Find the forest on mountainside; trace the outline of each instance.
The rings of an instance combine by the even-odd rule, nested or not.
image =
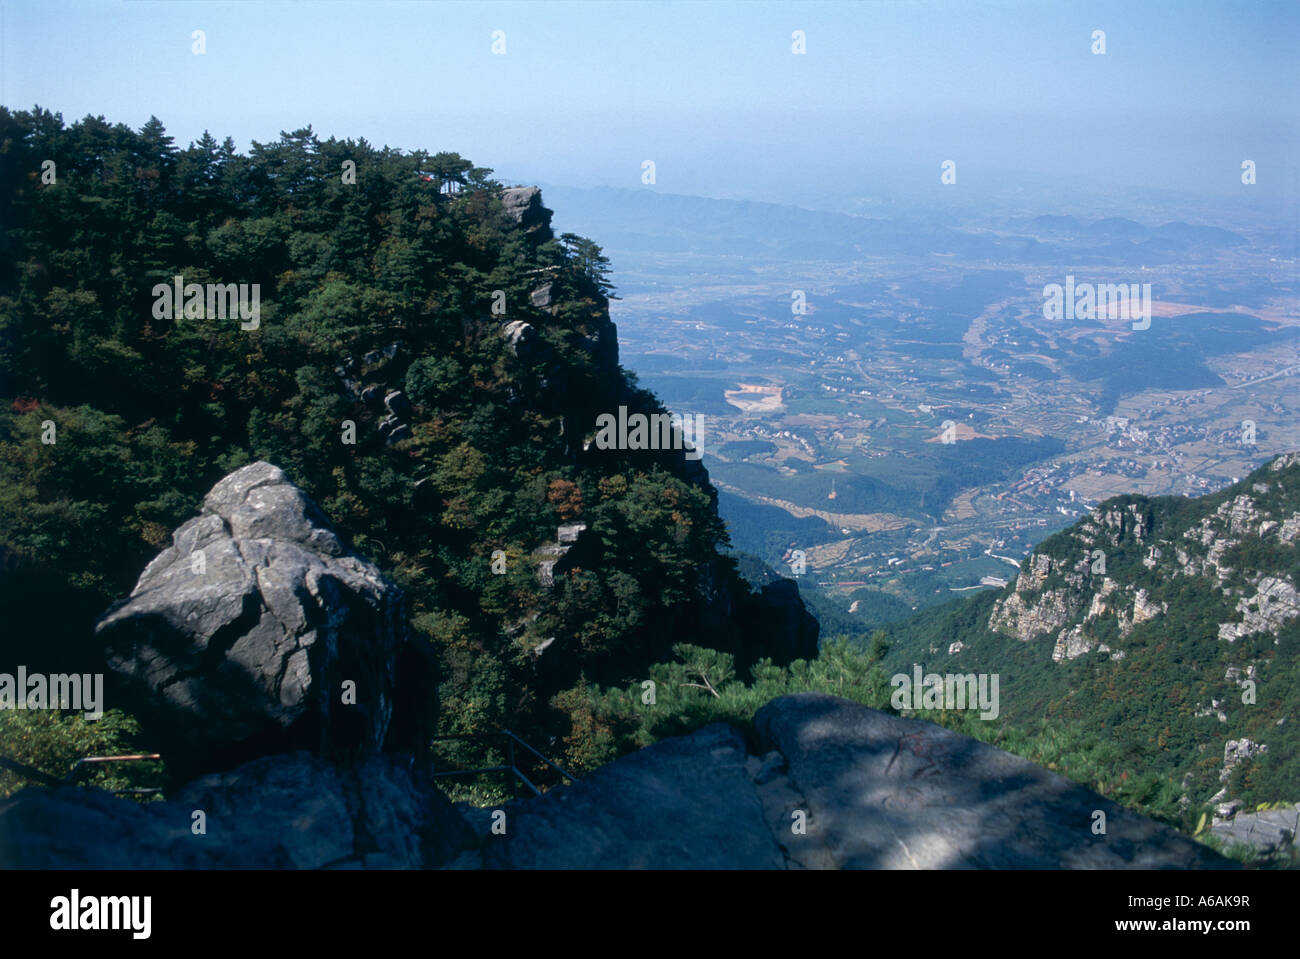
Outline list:
[[[72,124],[38,109],[0,112],[0,215],[5,223],[0,271],[0,601],[5,611],[3,661],[49,671],[102,669],[92,627],[111,602],[130,593],[140,573],[221,476],[257,459],[272,462],[317,502],[350,547],[377,562],[408,594],[411,627],[439,665],[440,732],[457,735],[509,727],[581,772],[613,757],[612,735],[592,715],[590,685],[639,682],[680,643],[724,651],[744,675],[774,647],[762,599],[737,575],[704,471],[671,452],[583,449],[600,411],[665,411],[617,365],[616,333],[608,315],[608,263],[595,242],[549,229],[549,210],[508,211],[501,182],[457,154],[377,148],[363,140],[320,140],[308,126],[242,152],[210,135],[179,149],[156,118],[137,131],[93,116]],[[185,283],[257,285],[260,316],[255,324],[208,313],[204,304],[160,311],[155,288]],[[566,523],[588,527],[551,588],[540,583],[534,555]],[[403,394],[407,429],[394,431],[370,396]],[[444,762],[481,762],[482,755],[444,745]],[[117,716],[123,738],[134,728],[129,716]]]

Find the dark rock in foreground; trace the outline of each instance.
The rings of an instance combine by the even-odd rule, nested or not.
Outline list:
[[[438,789],[387,757],[374,755],[353,769],[344,769],[304,753],[258,759],[231,771],[202,777],[185,787],[174,800],[143,805],[94,789],[67,787],[59,789],[29,788],[0,803],[0,868],[263,868],[286,869],[341,868],[435,868],[445,863],[471,839],[467,825]],[[206,834],[195,834],[195,811],[203,812]]]
[[[747,774],[744,738],[729,726],[714,724],[687,736],[665,740],[604,766],[582,782],[548,791],[544,797],[506,804],[505,836],[487,836],[480,863],[484,868],[541,869],[784,868],[782,853],[764,824],[763,808]],[[460,867],[474,868],[480,865],[477,853],[457,861]]]
[[[27,789],[0,805],[0,867],[175,867],[555,869],[924,869],[1233,868],[1236,864],[1192,840],[1016,756],[918,719],[904,719],[820,693],[780,697],[759,710],[755,723],[768,751],[762,758],[747,754],[741,733],[720,723],[662,742],[610,763],[579,783],[553,789],[541,797],[460,814],[432,784],[385,756],[372,756],[357,767],[339,767],[304,753],[259,759],[234,771],[200,778],[168,802],[142,806],[88,789]],[[195,836],[190,829],[196,808],[207,813],[207,836]],[[1092,832],[1097,811],[1105,814],[1105,834]],[[492,832],[504,811],[504,834]]]
[[[1231,868],[1232,864],[1204,846],[1170,828],[1124,808],[1029,761],[922,720],[902,718],[823,694],[807,693],[775,699],[756,713],[755,724],[764,741],[786,758],[789,782],[807,801],[817,838],[840,868],[964,868],[1003,869]],[[1095,811],[1105,813],[1105,835],[1093,834]]]
[[[545,797],[506,804],[506,835],[491,836],[487,817],[475,821],[482,848],[455,861],[459,868],[904,869],[1233,868],[1235,864],[1174,830],[1132,812],[1026,760],[922,720],[901,718],[828,695],[808,693],[778,698],[759,711],[755,721],[768,752],[762,758],[745,754],[742,736],[730,727],[716,725],[658,744],[607,765],[579,784],[553,789]],[[1105,835],[1094,834],[1095,811],[1105,813]]]

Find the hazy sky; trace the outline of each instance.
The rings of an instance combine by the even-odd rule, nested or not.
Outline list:
[[[320,136],[365,137],[376,144],[456,150],[511,181],[640,186],[642,160],[655,160],[658,190],[796,201],[808,193],[864,194],[937,183],[942,160],[956,161],[960,185],[992,186],[1023,170],[1049,186],[1055,180],[1219,193],[1240,190],[1240,161],[1256,160],[1260,188],[1294,201],[1300,174],[1296,119],[1300,114],[1300,3],[1043,2],[645,3],[251,2],[132,2],[4,2],[0,101],[11,108],[46,107],[72,121],[92,112],[137,128],[154,113],[183,146],[204,131],[233,136],[240,147],[310,123]],[[192,53],[192,31],[206,31],[206,54]],[[791,53],[794,30],[806,32],[806,55]],[[1093,30],[1106,32],[1106,54],[1091,52]],[[505,31],[505,55],[491,52],[495,30]]]

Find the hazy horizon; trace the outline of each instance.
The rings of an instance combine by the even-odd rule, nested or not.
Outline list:
[[[403,148],[458,151],[507,181],[618,187],[829,208],[845,201],[979,206],[984,198],[1030,192],[1036,204],[1125,190],[1239,201],[1272,214],[1294,207],[1300,182],[1299,96],[1292,75],[1300,53],[1300,12],[1295,4],[1125,4],[736,3],[325,3],[209,4],[5,2],[0,17],[3,33],[0,101],[14,110],[42,106],[73,121],[89,114],[138,128],[155,114],[181,147],[208,131],[245,149],[310,124],[317,134]],[[1244,195],[1239,171],[1245,158],[1257,163],[1257,184]],[[958,189],[941,192],[940,163],[955,162]],[[1094,29],[1106,31],[1106,54],[1092,53]],[[792,53],[793,31],[804,31],[806,54]],[[656,162],[655,183],[641,182],[645,159]],[[192,52],[194,30],[204,30],[205,54]],[[504,54],[492,53],[497,30],[504,31]]]

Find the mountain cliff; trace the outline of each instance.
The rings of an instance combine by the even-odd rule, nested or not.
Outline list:
[[[1019,576],[1003,590],[934,611],[892,631],[895,646],[889,662],[901,668],[914,661],[942,669],[1000,671],[1004,718],[1011,724],[1062,737],[1077,727],[1092,730],[1112,751],[1113,768],[1105,774],[1117,790],[1185,825],[1231,816],[1236,810],[1300,797],[1300,722],[1294,692],[1300,679],[1300,551],[1300,454],[1279,457],[1228,488],[1202,498],[1123,496],[1103,502],[1073,526],[1045,540],[1022,565]]]

